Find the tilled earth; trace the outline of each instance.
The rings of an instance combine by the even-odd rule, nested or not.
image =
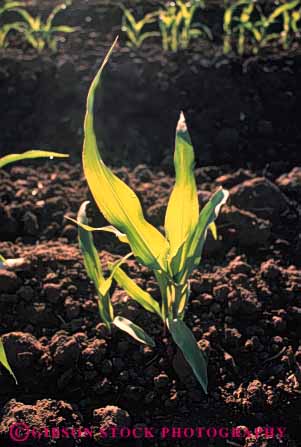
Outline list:
[[[92,286],[87,278],[77,244],[77,229],[65,216],[75,217],[81,202],[90,198],[80,165],[53,162],[35,162],[29,167],[17,165],[0,172],[0,253],[7,258],[24,258],[9,270],[0,270],[0,286],[1,332],[10,364],[18,379],[17,387],[5,369],[0,377],[0,389],[2,412],[0,430],[5,446],[10,445],[9,428],[17,420],[38,428],[70,426],[79,427],[99,426],[106,429],[116,426],[140,427],[185,426],[246,426],[252,428],[265,425],[287,427],[284,441],[258,439],[236,440],[232,445],[247,447],[300,446],[301,345],[301,268],[300,210],[301,206],[301,168],[287,169],[285,163],[278,163],[261,170],[232,170],[227,166],[198,168],[196,172],[201,205],[206,202],[211,192],[221,185],[230,190],[230,201],[223,209],[218,221],[219,241],[208,240],[201,266],[194,272],[191,282],[191,297],[186,320],[209,359],[209,393],[206,397],[170,338],[163,333],[159,320],[146,312],[116,287],[111,293],[116,313],[134,320],[156,339],[157,348],[144,348],[117,330],[108,334],[98,315],[97,300]],[[162,225],[168,197],[173,184],[173,175],[140,164],[133,171],[123,168],[116,172],[135,189],[142,200],[147,217],[157,226]],[[110,235],[94,234],[104,267],[107,261],[124,253],[124,249]],[[157,286],[151,273],[131,260],[127,266],[132,278],[159,299]],[[231,445],[229,440],[155,440],[149,445],[218,446]],[[93,441],[86,439],[57,440],[57,445],[66,446],[108,444],[96,436]],[[92,201],[89,210],[92,226],[104,224]],[[24,445],[52,446],[50,439],[28,439]],[[131,440],[128,445],[147,445],[146,440]],[[115,440],[114,445],[123,445],[127,441]]]

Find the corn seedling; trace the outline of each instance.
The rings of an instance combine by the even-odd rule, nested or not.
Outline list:
[[[260,35],[257,24],[253,17],[262,19],[263,15],[261,8],[254,0],[240,0],[232,4],[225,10],[223,27],[224,31],[224,53],[229,53],[232,49],[232,42],[235,37],[237,40],[237,48],[238,54],[242,55],[245,51],[245,47],[248,37],[257,42],[260,37]]]
[[[254,0],[241,0],[229,6],[225,11],[224,18],[224,52],[227,53],[232,50],[233,39],[237,38],[237,48],[238,54],[243,55],[246,49],[248,43],[252,48],[253,53],[257,54],[261,48],[268,46],[273,42],[277,42],[281,43],[284,49],[288,49],[293,35],[298,33],[298,24],[300,20],[300,10],[295,10],[300,4],[300,0],[294,0],[283,4],[279,6],[268,16],[265,15],[260,5]],[[282,31],[274,31],[275,26],[282,26]]]
[[[22,32],[22,22],[14,22],[10,23],[6,23],[1,25],[0,28],[0,48],[4,48],[7,47],[7,38],[11,31],[17,31]],[[1,7],[0,8],[0,16],[7,12],[11,11],[15,8],[24,6],[24,4],[20,2],[7,2]]]
[[[123,10],[122,27],[122,31],[126,34],[127,40],[127,45],[131,47],[139,48],[146,39],[153,37],[157,37],[161,34],[155,31],[143,31],[147,26],[152,24],[157,21],[158,12],[150,13],[146,14],[142,19],[137,21],[133,15],[130,10],[121,5],[121,7]]]
[[[280,34],[280,42],[284,49],[288,49],[293,38],[295,34],[298,34],[298,24],[300,21],[300,7],[301,3],[300,0],[292,0],[294,1],[287,2],[280,6],[276,8],[273,12],[268,18],[266,23],[264,24],[267,29],[273,24],[280,18],[282,19],[282,30]],[[299,7],[298,11],[295,9]]]
[[[29,159],[51,157],[49,158],[60,157],[68,157],[68,155],[62,154],[55,152],[51,152],[39,150],[31,150],[21,154],[10,154],[0,158],[0,169],[9,164],[18,161]],[[2,340],[0,338],[0,362],[13,377],[17,384],[17,380],[8,362]],[[6,268],[6,260],[0,253],[0,268]]]
[[[92,231],[97,230],[87,225],[86,202],[81,207],[76,221],[79,227],[79,241],[88,275],[93,282],[97,291],[101,318],[109,328],[114,326],[124,331],[138,341],[151,346],[155,346],[154,340],[140,327],[121,316],[115,316],[110,299],[110,287],[113,280],[133,299],[148,311],[158,316],[162,320],[164,328],[168,328],[174,341],[182,351],[203,389],[207,393],[207,362],[190,329],[183,321],[189,298],[189,278],[194,268],[199,265],[208,230],[216,237],[216,228],[214,223],[221,207],[227,200],[228,192],[222,189],[218,190],[200,213],[194,169],[194,152],[183,115],[179,121],[176,136],[174,159],[176,175],[175,184],[168,203],[165,219],[165,236],[145,219],[140,202],[134,191],[120,179],[105,165],[98,148],[94,127],[94,99],[97,88],[101,85],[103,71],[114,47],[114,43],[91,85],[88,95],[84,127],[83,168],[90,190],[99,209],[110,225],[106,227],[96,229],[114,233],[121,242],[129,246],[129,252],[127,256],[116,263],[109,265],[110,275],[105,279],[93,240]],[[122,263],[133,254],[139,263],[153,271],[161,292],[161,303],[157,301],[133,281],[122,268]]]
[[[180,49],[187,49],[189,46],[192,39],[199,37],[204,37],[208,39],[212,39],[212,35],[210,30],[205,24],[194,24],[193,21],[196,13],[199,9],[204,7],[204,3],[199,1],[189,2],[181,0],[176,0],[175,2],[171,2],[165,9],[161,10],[159,17],[159,24],[161,32],[163,49],[166,51],[176,52]]]
[[[21,32],[22,34],[23,26],[22,22],[13,22],[15,23],[6,24],[1,27],[0,28],[0,48],[6,48],[8,44],[7,41],[9,35],[11,31],[14,31]]]
[[[12,10],[18,7],[24,7],[25,5],[26,4],[22,2],[12,1],[11,2],[7,1],[8,2],[4,2],[4,3],[0,8],[0,15],[1,15],[5,12]]]
[[[15,6],[17,7],[10,8],[10,11],[14,11],[23,19],[22,22],[18,22],[18,30],[23,36],[26,41],[30,45],[40,53],[47,47],[53,51],[57,51],[58,34],[71,33],[75,31],[75,28],[63,25],[54,26],[53,22],[57,15],[57,14],[66,9],[66,4],[61,4],[54,8],[48,17],[45,22],[44,22],[40,16],[33,17],[24,7]]]

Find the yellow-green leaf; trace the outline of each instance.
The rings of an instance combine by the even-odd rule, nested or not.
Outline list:
[[[81,223],[81,222],[68,216],[65,216],[67,220],[68,220],[74,223],[89,232],[99,231],[108,232],[113,234],[123,243],[129,243],[127,238],[125,234],[122,233],[116,228],[111,225],[102,227],[93,227],[89,225]]]
[[[218,216],[221,208],[226,202],[229,196],[229,192],[221,188],[212,196],[212,197],[202,210],[200,214],[198,222],[194,232],[190,238],[187,244],[188,248],[185,269],[187,269],[189,273],[192,271],[193,267],[199,264],[204,244],[205,243],[208,229]]]
[[[103,281],[105,281],[98,253],[94,244],[93,238],[91,232],[86,230],[82,225],[86,225],[87,223],[86,209],[89,202],[84,202],[81,206],[79,210],[77,217],[80,224],[78,228],[78,235],[79,245],[82,252],[84,258],[84,262],[87,273],[89,277],[94,283],[96,287]]]
[[[99,310],[101,317],[109,328],[113,318],[113,308],[108,294],[111,284],[111,280],[106,280],[103,273],[98,253],[94,244],[92,233],[80,226],[78,228],[78,235],[79,245],[82,253],[87,274],[94,284],[99,298],[98,303]],[[77,218],[79,222],[85,225],[87,223],[86,208],[89,202],[84,202],[80,207]]]
[[[160,307],[158,303],[149,293],[145,291],[140,287],[120,268],[116,268],[113,275],[114,279],[121,288],[132,298],[136,301],[143,307],[150,312],[155,313],[161,317]]]
[[[137,341],[138,341],[143,344],[148,345],[152,347],[155,347],[155,343],[153,340],[142,328],[135,324],[131,321],[125,318],[119,316],[114,318],[113,323],[116,327],[125,332]]]
[[[0,158],[0,168],[2,168],[6,165],[17,161],[21,161],[26,159],[43,158],[64,158],[69,157],[69,155],[55,152],[44,151],[40,150],[30,150],[20,154],[10,154]]]
[[[182,320],[169,318],[167,321],[167,324],[171,334],[174,341],[181,350],[185,358],[191,367],[197,379],[201,385],[205,393],[207,394],[208,379],[207,374],[207,363],[204,354],[198,346],[196,341],[191,331]]]
[[[17,384],[17,380],[15,375],[12,370],[8,362],[5,350],[3,344],[2,340],[0,340],[0,362],[12,376]]]
[[[168,242],[158,230],[145,220],[140,202],[136,194],[105,165],[98,150],[94,128],[94,98],[96,90],[101,82],[102,73],[108,61],[115,44],[115,42],[109,51],[92,83],[88,94],[87,103],[87,108],[84,127],[85,135],[83,153],[83,165],[85,174],[89,187],[97,205],[107,220],[121,232],[126,234],[133,252],[138,259],[145,265],[151,268],[157,269],[161,268],[166,269],[166,260],[169,247]]]
[[[194,156],[194,152],[186,125],[184,116],[182,112],[178,125],[177,130],[174,159],[176,175],[175,185],[170,197],[165,218],[165,228],[167,237],[170,244],[170,258],[174,257],[183,243],[194,229],[198,221],[199,209],[196,181],[195,182],[194,167],[195,161]]]
[[[214,239],[217,240],[218,236],[217,232],[217,228],[215,222],[212,222],[209,226],[209,228]]]

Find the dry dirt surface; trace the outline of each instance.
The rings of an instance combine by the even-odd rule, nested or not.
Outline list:
[[[194,271],[191,283],[191,297],[186,319],[198,342],[209,358],[209,395],[204,395],[187,365],[168,336],[164,335],[158,317],[148,314],[117,287],[111,292],[116,313],[132,319],[147,330],[156,341],[156,349],[143,347],[115,329],[110,336],[99,318],[95,293],[87,278],[77,243],[77,229],[64,215],[75,216],[81,202],[90,198],[80,166],[54,162],[35,163],[33,167],[14,166],[0,173],[0,252],[7,258],[25,258],[9,270],[0,270],[0,287],[1,331],[8,358],[19,382],[17,386],[4,369],[0,377],[1,417],[0,434],[9,446],[9,427],[17,420],[36,427],[89,426],[105,427],[176,426],[222,426],[239,425],[253,428],[268,425],[287,427],[284,443],[263,439],[239,441],[242,447],[299,446],[301,375],[301,301],[301,242],[300,238],[301,168],[285,172],[285,165],[269,166],[260,171],[241,170],[233,171],[227,167],[205,167],[196,170],[200,201],[202,205],[220,184],[230,190],[230,202],[224,207],[218,222],[219,241],[208,240],[200,268]],[[140,164],[133,171],[123,168],[115,171],[136,190],[142,201],[148,218],[159,227],[163,224],[168,195],[173,185],[173,178],[163,171]],[[105,269],[106,262],[123,254],[124,250],[110,235],[96,234],[95,239]],[[139,284],[159,299],[156,283],[149,271],[130,259],[126,269]],[[97,436],[94,440],[84,439],[57,440],[58,446],[105,445]],[[215,440],[213,444],[203,441],[174,440],[173,445],[193,446],[208,445],[225,446],[225,440]],[[89,210],[91,224],[98,226],[104,223],[92,201]],[[52,446],[49,439],[27,440],[27,445]],[[148,445],[146,441],[127,442],[120,439],[114,445]],[[168,442],[155,440],[150,445],[168,446]]]

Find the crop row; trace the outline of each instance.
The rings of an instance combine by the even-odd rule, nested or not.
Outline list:
[[[300,39],[301,23],[301,0],[293,0],[281,2],[275,2],[272,8],[267,13],[258,0],[238,0],[229,2],[225,0],[222,28],[223,53],[233,52],[240,55],[251,54],[258,54],[261,50],[281,47],[285,50],[290,49]],[[175,0],[168,3],[159,4],[156,10],[146,14],[141,18],[137,18],[134,12],[121,4],[120,7],[123,12],[121,31],[124,35],[127,45],[133,48],[140,48],[145,41],[150,39],[161,44],[164,51],[176,52],[189,48],[192,42],[215,41],[214,33],[210,27],[203,18],[206,7],[205,0]],[[56,15],[64,10],[69,6],[65,3],[55,7],[47,19],[43,20],[40,16],[32,16],[23,2],[7,0],[0,9],[0,49],[8,46],[10,42],[9,36],[14,33],[20,36],[30,46],[41,52],[48,48],[55,52],[60,35],[76,32],[77,28],[64,25],[54,25]]]

